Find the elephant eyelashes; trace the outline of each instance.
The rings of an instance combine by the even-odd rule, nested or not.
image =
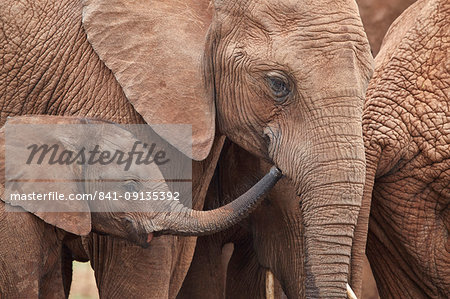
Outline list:
[[[280,102],[284,101],[291,92],[289,81],[285,78],[278,74],[269,74],[267,77],[267,82],[270,89],[276,101]]]

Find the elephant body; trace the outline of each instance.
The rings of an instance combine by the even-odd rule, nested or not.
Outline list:
[[[448,1],[426,1],[420,0],[410,7],[395,21],[389,30],[381,50],[376,59],[376,69],[368,90],[363,120],[367,162],[367,179],[362,211],[371,205],[367,252],[377,283],[382,298],[448,298],[450,294],[450,261],[448,233],[450,226],[450,190],[449,186],[450,178],[450,97],[449,57],[450,45],[450,6]]]
[[[49,8],[45,1],[34,1],[32,6],[29,2],[3,1],[1,5],[1,20],[2,32],[0,36],[3,46],[0,54],[3,60],[0,71],[0,85],[2,92],[2,108],[0,112],[0,126],[4,124],[8,116],[29,114],[70,115],[101,118],[118,123],[146,123],[127,99],[112,73],[101,61],[88,42],[81,21],[81,3],[77,1],[59,1],[57,7]],[[16,32],[21,28],[20,35]]]

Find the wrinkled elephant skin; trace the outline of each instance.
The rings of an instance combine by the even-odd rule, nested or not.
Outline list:
[[[448,298],[450,294],[450,259],[448,233],[450,226],[450,190],[449,186],[450,176],[450,83],[448,54],[450,50],[450,2],[443,0],[424,1],[420,0],[406,10],[391,26],[376,60],[376,71],[368,89],[363,121],[367,161],[367,179],[362,210],[367,210],[372,198],[367,252],[382,298]]]
[[[224,134],[247,151],[274,164],[292,181],[296,193],[302,200],[301,208],[305,230],[305,295],[309,298],[331,297],[344,298],[346,294],[353,234],[361,204],[365,172],[365,159],[361,123],[364,95],[372,69],[372,59],[355,0],[324,1],[225,1],[185,3],[178,1],[154,1],[86,0],[82,1],[35,1],[31,2],[5,1],[0,4],[2,61],[0,72],[1,106],[1,125],[10,116],[28,114],[71,115],[95,117],[120,123],[192,123],[192,142],[172,138],[159,131],[175,148],[201,162],[194,162],[194,208],[201,209],[206,191],[220,151],[220,134]],[[88,250],[102,297],[175,297],[192,257],[195,239],[167,236],[153,239],[148,252],[132,244],[106,236],[93,234],[83,243]],[[125,286],[108,277],[109,265],[116,265],[120,269],[122,249],[130,258],[127,270],[139,268],[142,273]],[[150,284],[152,275],[164,277],[164,285]],[[156,252],[165,247],[174,249],[160,254],[168,258],[154,259]],[[147,262],[138,266],[133,259],[139,256]],[[145,254],[152,250],[152,243],[155,251],[146,258]],[[144,279],[143,271],[151,276]],[[139,295],[132,291],[140,288]]]

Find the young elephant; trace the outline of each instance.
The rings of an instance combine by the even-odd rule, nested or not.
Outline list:
[[[420,0],[405,11],[390,28],[381,50],[376,59],[376,69],[368,90],[363,120],[367,165],[367,177],[361,214],[367,216],[371,205],[367,252],[377,283],[382,298],[450,298],[450,252],[449,241],[450,217],[450,76],[449,54],[450,50],[450,2],[446,0]]]
[[[71,242],[70,234],[85,235],[92,231],[129,240],[142,246],[148,246],[153,233],[204,234],[211,230],[224,229],[216,225],[215,215],[219,215],[232,225],[247,215],[247,207],[255,207],[257,202],[250,203],[249,199],[261,198],[262,193],[271,188],[281,176],[278,171],[266,177],[264,182],[257,184],[246,194],[232,204],[209,212],[193,211],[177,200],[133,200],[133,194],[164,193],[164,198],[168,199],[170,190],[158,165],[154,163],[142,166],[132,160],[125,166],[123,157],[105,164],[104,154],[109,153],[108,158],[124,153],[131,154],[139,141],[133,133],[120,126],[99,120],[70,117],[40,116],[24,116],[9,119],[0,132],[0,143],[4,149],[0,155],[0,166],[5,179],[2,188],[1,218],[2,252],[0,273],[4,279],[0,282],[0,296],[30,298],[40,294],[55,292],[60,295],[68,291],[67,285],[63,285],[63,247],[66,241]],[[23,200],[24,197],[52,194],[65,195],[66,200]],[[83,194],[95,195],[88,200],[70,200],[70,196]],[[190,228],[198,227],[192,231],[181,229],[179,224],[191,221]],[[180,161],[173,157],[176,153],[169,154],[179,172]],[[25,125],[32,125],[34,130],[26,130]],[[35,126],[46,125],[37,132]],[[96,156],[85,156],[96,150]],[[101,195],[114,194],[112,199]],[[12,255],[16,257],[18,263],[13,263]],[[23,209],[35,215],[23,213]],[[187,195],[179,194],[180,200]],[[19,229],[12,228],[20,223]],[[18,213],[10,213],[11,208]],[[166,169],[165,174],[171,170]]]

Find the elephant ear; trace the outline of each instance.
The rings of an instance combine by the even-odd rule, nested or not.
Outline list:
[[[205,84],[202,71],[202,63],[206,37],[213,13],[208,1],[148,0],[129,1],[125,0],[84,0],[82,21],[88,40],[99,57],[112,72],[129,100],[148,124],[192,124],[192,141],[184,136],[175,136],[174,132],[160,129],[164,126],[155,126],[154,130],[183,153],[196,160],[202,160],[206,158],[212,146],[215,130],[215,110],[213,97],[205,91]]]
[[[42,204],[42,202],[23,200],[8,200],[13,193],[30,194],[33,192],[43,194],[48,194],[49,192],[61,189],[61,183],[51,181],[52,178],[59,179],[56,175],[47,172],[48,168],[37,170],[32,168],[23,161],[16,161],[14,153],[24,151],[24,141],[36,140],[36,136],[28,136],[26,132],[18,134],[13,132],[19,131],[24,132],[20,128],[14,129],[13,125],[36,124],[74,124],[79,123],[80,119],[73,117],[29,116],[19,116],[21,117],[8,118],[7,122],[0,130],[0,190],[1,200],[13,206],[19,206],[25,210],[32,213],[47,223],[53,225],[66,231],[78,235],[87,235],[91,230],[91,219],[88,205],[86,201],[58,201],[58,211],[50,212],[50,205]],[[65,182],[63,187],[66,193],[79,193],[79,187],[77,181],[73,180],[70,182]],[[75,172],[74,165],[68,165],[60,171]],[[42,132],[47,141],[52,132]],[[42,178],[50,180],[48,183],[35,182]],[[8,182],[5,182],[6,170],[8,174]],[[6,157],[10,160],[6,167]],[[5,188],[5,183],[9,184],[10,188]],[[61,141],[54,139],[55,143]],[[30,180],[31,177],[35,179]]]

